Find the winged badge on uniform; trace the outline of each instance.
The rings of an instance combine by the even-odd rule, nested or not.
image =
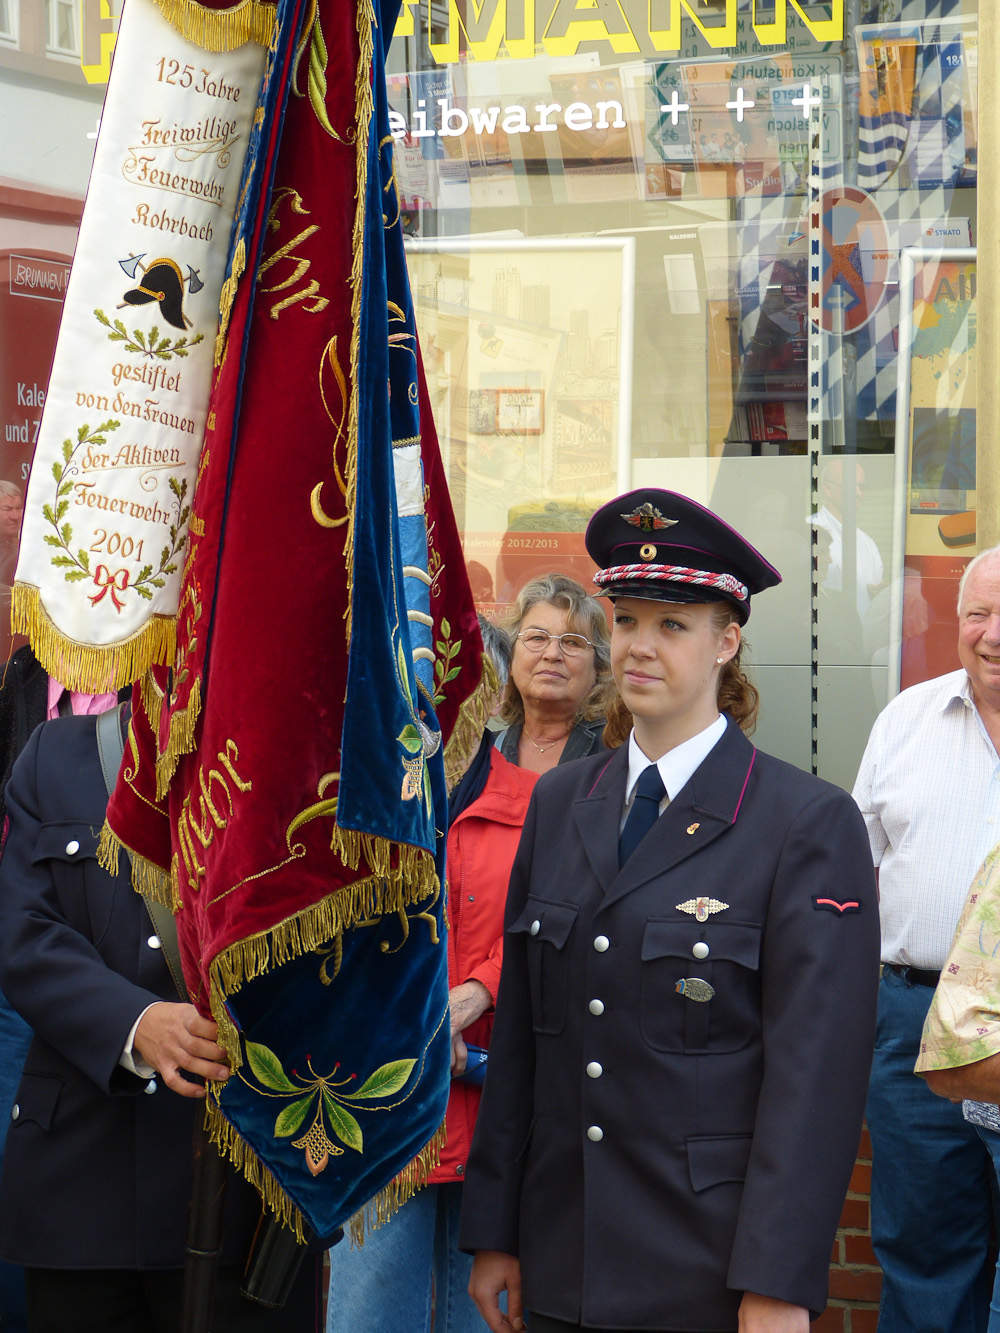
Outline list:
[[[711,915],[728,909],[730,905],[714,898],[700,897],[677,904],[675,909],[695,916],[698,921],[705,922]]]

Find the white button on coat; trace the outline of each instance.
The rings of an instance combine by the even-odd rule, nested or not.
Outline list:
[[[16,1121],[20,1115],[20,1109],[19,1104],[15,1103],[12,1108],[11,1113],[11,1117],[12,1121]]]
[[[608,950],[610,946],[610,940],[605,935],[600,935],[594,939],[594,946],[595,950],[602,953]]]
[[[589,1127],[587,1130],[587,1137],[593,1142],[599,1142],[603,1139],[604,1135],[603,1129],[599,1126],[595,1125]]]
[[[603,1014],[605,1010],[605,1005],[601,1000],[595,998],[590,1001],[589,1006],[589,1010],[592,1015],[599,1016]]]
[[[529,932],[532,936],[536,936],[539,932],[540,928],[540,920],[536,920],[532,922]]]
[[[157,1084],[155,1080],[149,1080],[144,1089],[145,1094],[149,1095],[154,1094],[157,1090]]]
[[[148,947],[155,950],[162,948],[160,939],[155,933],[148,938],[147,943]]]
[[[80,843],[76,840],[71,840],[66,846],[65,850],[67,855],[74,855],[80,850]]]
[[[603,1067],[599,1062],[594,1061],[587,1063],[586,1070],[589,1077],[593,1079],[600,1078],[603,1074]]]
[[[709,944],[700,941],[694,944],[692,951],[693,955],[696,959],[704,959],[708,957],[710,952]]]

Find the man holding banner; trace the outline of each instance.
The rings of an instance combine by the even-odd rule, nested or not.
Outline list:
[[[47,669],[80,689],[136,682],[130,737],[99,853],[114,874],[123,843],[132,853],[134,881],[175,911],[187,986],[201,1016],[215,1020],[233,1077],[209,1084],[206,1116],[215,1141],[296,1234],[328,1235],[366,1204],[375,1222],[386,1219],[431,1169],[448,1092],[450,1053],[442,891],[446,745],[476,744],[483,720],[462,707],[480,679],[481,642],[429,410],[406,273],[385,95],[382,41],[394,26],[394,0],[288,0],[231,7],[216,0],[128,0],[31,480],[13,614]]]

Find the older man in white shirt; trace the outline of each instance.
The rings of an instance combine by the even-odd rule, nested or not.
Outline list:
[[[879,876],[883,972],[880,990],[878,1030],[867,1112],[873,1147],[872,1241],[884,1273],[879,1333],[973,1333],[986,1328],[991,1287],[989,1257],[992,1165],[989,1152],[958,1106],[939,1099],[912,1073],[925,1017],[972,877],[1000,834],[1000,546],[971,561],[960,586],[958,651],[961,669],[902,691],[876,719],[853,792],[864,815]]]

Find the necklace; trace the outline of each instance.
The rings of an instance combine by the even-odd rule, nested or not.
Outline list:
[[[526,727],[522,726],[522,735],[526,737],[540,754],[543,754],[561,742],[566,740],[571,732],[572,728],[562,736],[544,746],[539,745],[527,731]]]

